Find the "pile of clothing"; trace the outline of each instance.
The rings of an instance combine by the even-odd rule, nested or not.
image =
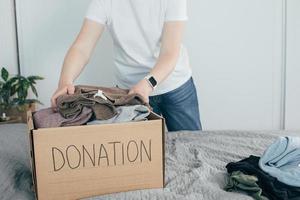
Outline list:
[[[76,85],[74,94],[71,95],[67,94],[62,95],[57,98],[57,107],[55,112],[52,108],[45,108],[33,113],[33,119],[36,128],[50,128],[55,127],[76,126],[81,125],[102,124],[135,121],[147,120],[147,116],[150,114],[151,108],[149,104],[143,101],[143,98],[138,94],[129,94],[129,90],[127,90],[116,87],[111,88],[94,86]]]
[[[300,200],[300,138],[296,137],[281,137],[266,149],[262,157],[251,156],[238,162],[229,163],[226,167],[229,174],[228,177],[228,182],[225,188],[228,191],[237,191],[246,193],[250,195],[255,199],[260,200]]]

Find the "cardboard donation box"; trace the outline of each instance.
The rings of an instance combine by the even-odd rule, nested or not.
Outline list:
[[[120,123],[100,125],[88,125],[64,127],[35,129],[34,122],[31,111],[27,111],[27,115],[28,133],[30,141],[31,166],[32,166],[34,186],[37,198],[41,200],[48,199],[77,199],[105,194],[139,189],[160,188],[164,187],[164,119],[153,113],[150,114],[147,121]]]

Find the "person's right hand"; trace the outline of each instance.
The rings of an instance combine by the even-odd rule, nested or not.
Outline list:
[[[57,105],[56,101],[59,96],[66,94],[74,94],[75,90],[75,88],[73,84],[66,84],[68,85],[64,85],[57,88],[57,90],[56,90],[51,98],[51,106],[54,111],[57,111]]]

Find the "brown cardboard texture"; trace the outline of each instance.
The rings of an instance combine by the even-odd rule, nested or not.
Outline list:
[[[147,121],[100,125],[91,125],[35,129],[32,117],[32,112],[28,111],[27,116],[28,130],[28,134],[30,141],[30,146],[31,162],[33,173],[34,186],[37,198],[41,200],[48,199],[76,199],[110,193],[141,189],[156,188],[162,188],[164,185],[164,119],[152,112]]]

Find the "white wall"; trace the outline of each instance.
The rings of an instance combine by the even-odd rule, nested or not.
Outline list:
[[[300,130],[300,0],[289,0],[287,4],[287,81],[286,110],[286,129],[293,130]]]
[[[11,0],[0,0],[0,68],[4,67],[9,70],[9,72],[13,74],[17,74],[18,72],[17,64],[16,47],[15,35],[14,22],[13,5],[13,1]]]
[[[189,0],[189,13],[190,19],[188,23],[185,41],[190,53],[191,62],[199,96],[202,121],[205,129],[280,129],[281,92],[282,34],[282,0]],[[64,55],[79,30],[89,1],[83,0],[74,1],[60,0],[45,1],[31,0],[24,1],[18,0],[18,4],[20,23],[21,56],[22,74],[38,74],[47,78],[38,85],[41,100],[46,106],[50,105],[50,98],[56,87]],[[96,51],[93,59],[76,83],[106,85],[114,85],[113,77],[112,50],[110,37],[106,33]]]
[[[281,60],[281,38],[282,24],[281,20],[282,4],[281,0],[194,0],[190,1],[190,20],[186,40],[189,50],[195,79],[197,83],[200,100],[200,108],[204,127],[209,129],[279,129],[280,113],[280,82]]]

